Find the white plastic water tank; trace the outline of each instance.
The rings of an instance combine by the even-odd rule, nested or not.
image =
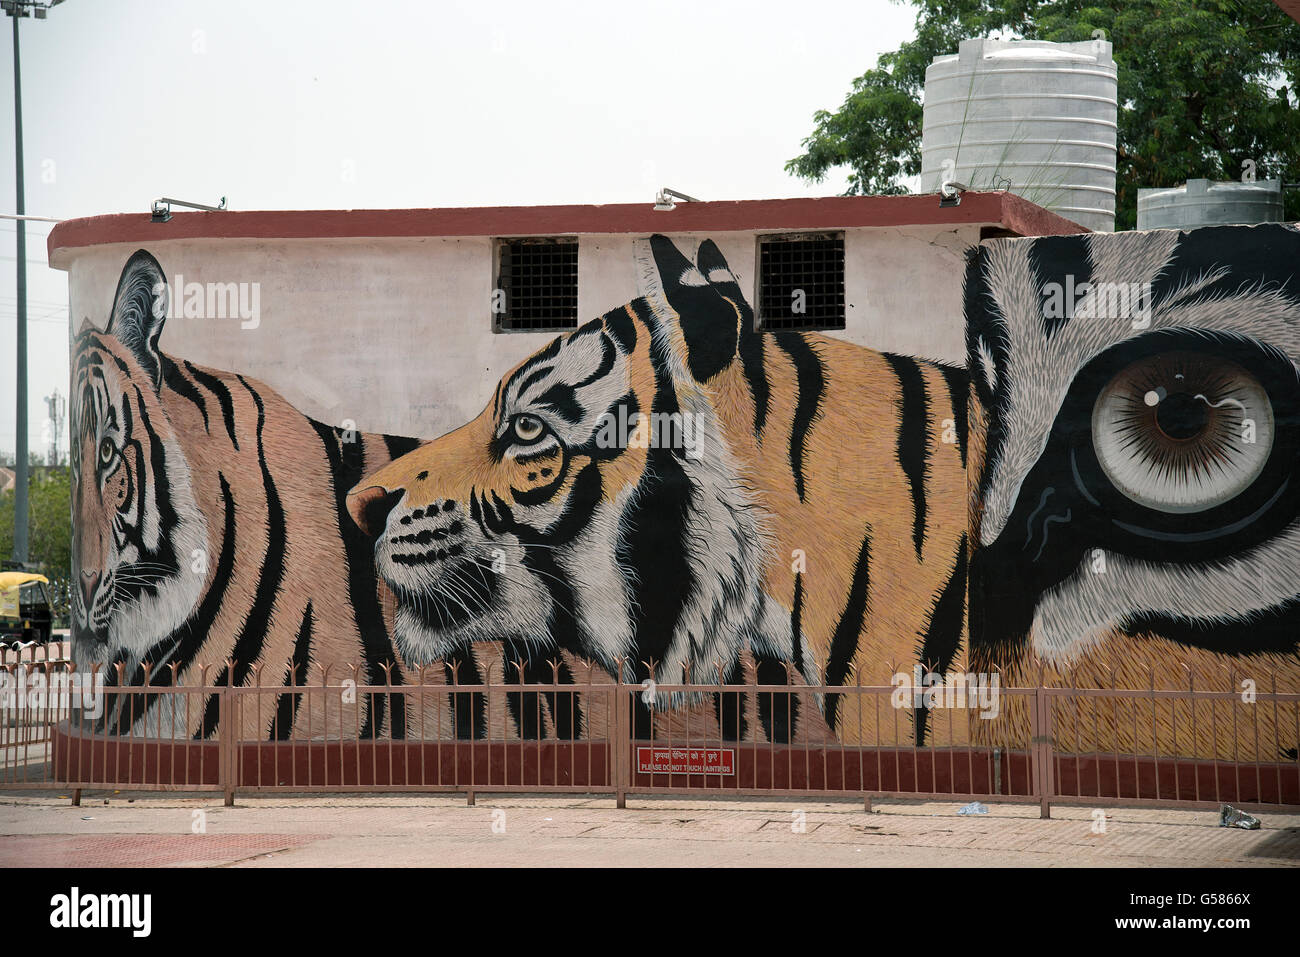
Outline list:
[[[961,41],[958,54],[937,57],[927,69],[923,111],[921,189],[933,193],[946,181],[959,182],[973,189],[1006,189],[1093,230],[1110,231],[1114,229],[1117,119],[1117,75],[1109,41],[1099,40],[1070,43],[974,39]]]
[[[1251,182],[1214,182],[1207,179],[1189,179],[1184,186],[1173,188],[1139,188],[1137,202],[1137,229],[1180,228],[1227,224],[1250,224],[1281,221],[1285,218],[1281,180],[1262,180]]]

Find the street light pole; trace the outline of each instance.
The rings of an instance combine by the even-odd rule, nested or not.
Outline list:
[[[16,255],[17,263],[16,358],[16,472],[13,559],[24,566],[28,560],[29,550],[28,492],[29,488],[28,439],[27,323],[24,165],[22,129],[19,19],[33,15],[38,19],[45,19],[50,8],[63,0],[0,0],[0,9],[13,20],[13,65],[14,73],[16,176]]]
[[[28,488],[29,484],[28,449],[26,261],[25,221],[20,218],[16,220],[17,249],[17,326],[16,359],[17,369],[15,501],[13,559],[24,566],[28,559]],[[16,136],[16,211],[19,217],[25,215],[23,139],[22,132],[19,25],[20,17],[15,10],[13,17],[13,58]]]

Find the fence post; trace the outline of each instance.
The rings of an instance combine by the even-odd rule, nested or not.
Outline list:
[[[1054,758],[1052,743],[1052,730],[1050,698],[1041,684],[1034,691],[1031,726],[1034,744],[1033,754],[1036,767],[1035,786],[1039,799],[1040,811],[1040,819],[1049,819],[1052,791],[1052,765]]]
[[[218,727],[218,770],[220,781],[224,788],[224,806],[233,807],[236,787],[236,760],[235,751],[238,734],[234,726],[232,689],[228,681],[226,685],[220,687],[218,693],[219,714]]]
[[[616,682],[613,690],[615,723],[612,745],[613,779],[616,795],[616,807],[621,809],[626,807],[626,793],[630,780],[630,747],[631,723],[629,711],[631,707],[630,700],[625,692],[622,678],[623,660],[618,660],[616,667]]]

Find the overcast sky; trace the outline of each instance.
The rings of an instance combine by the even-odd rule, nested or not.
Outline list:
[[[623,2],[406,2],[315,0],[67,0],[42,21],[22,20],[21,39],[27,213],[62,218],[144,210],[161,195],[215,204],[224,194],[231,209],[398,208],[652,201],[656,188],[666,185],[703,199],[748,199],[839,194],[845,187],[844,175],[807,185],[782,170],[811,129],[815,110],[838,108],[854,79],[911,35],[915,9],[886,0]],[[68,391],[66,274],[46,266],[47,223],[27,227],[31,446],[44,452],[45,395]],[[0,220],[0,451],[14,449],[15,226]],[[0,212],[15,211],[12,43],[9,34],[0,40]]]

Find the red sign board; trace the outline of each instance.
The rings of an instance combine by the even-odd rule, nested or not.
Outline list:
[[[735,775],[735,750],[716,748],[637,747],[637,767],[639,773],[686,773]]]

